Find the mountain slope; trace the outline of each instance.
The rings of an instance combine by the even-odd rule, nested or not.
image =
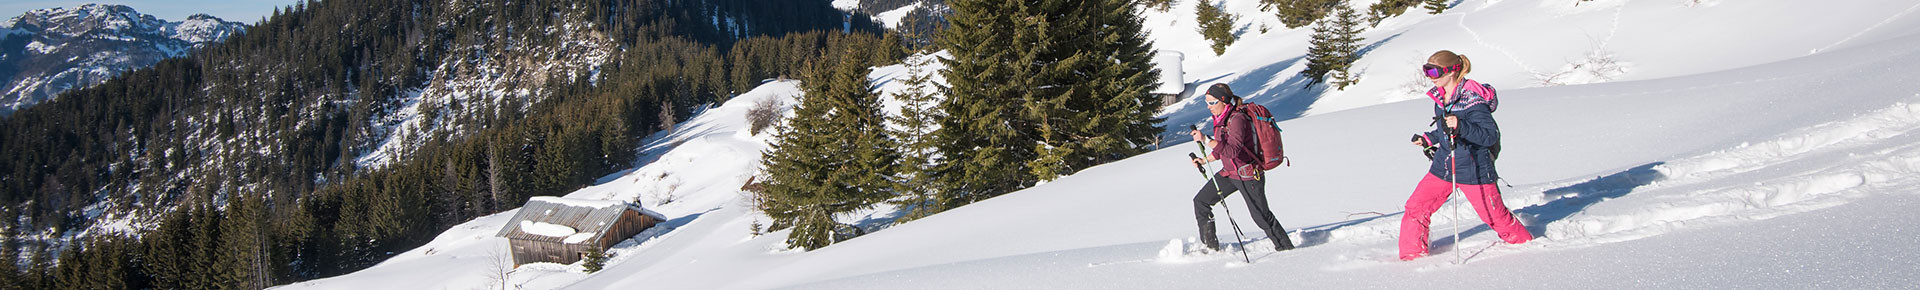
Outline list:
[[[1342,93],[1297,87],[1304,33],[1281,30],[1252,34],[1219,58],[1188,49],[1187,79],[1195,83],[1226,82],[1258,102],[1300,115],[1284,124],[1294,166],[1273,172],[1269,193],[1277,214],[1302,248],[1276,254],[1264,238],[1245,242],[1255,264],[1239,263],[1238,253],[1184,254],[1194,232],[1188,200],[1204,180],[1184,162],[1193,145],[1171,140],[1162,149],[810,252],[782,251],[782,231],[756,237],[751,225],[765,218],[746,211],[737,186],[755,167],[737,156],[764,148],[765,138],[738,134],[744,103],[730,103],[695,118],[713,126],[654,137],[645,147],[652,161],[568,195],[575,198],[637,199],[671,221],[616,247],[605,271],[587,275],[576,265],[532,264],[494,280],[479,263],[506,250],[490,233],[505,220],[478,218],[378,268],[298,286],[324,288],[405,283],[458,287],[504,284],[540,289],[624,289],[636,287],[703,289],[920,289],[1041,288],[1074,289],[1297,288],[1683,288],[1855,286],[1895,289],[1920,282],[1920,257],[1896,247],[1920,240],[1909,206],[1920,203],[1920,93],[1920,41],[1911,2],[1807,7],[1786,1],[1703,2],[1698,7],[1663,1],[1590,1],[1577,8],[1522,1],[1464,1],[1438,16],[1413,13],[1389,20],[1366,36],[1377,43],[1361,86]],[[1513,187],[1503,188],[1507,203],[1540,239],[1524,245],[1502,245],[1469,213],[1445,206],[1433,218],[1434,257],[1399,263],[1393,254],[1401,205],[1427,164],[1404,139],[1427,128],[1430,104],[1401,87],[1419,87],[1413,68],[1435,49],[1453,49],[1475,56],[1478,78],[1501,86],[1505,152],[1499,165]],[[1613,25],[1629,26],[1604,48],[1626,54],[1639,70],[1572,83],[1532,84],[1526,71],[1548,71],[1580,61],[1593,47],[1569,46],[1567,31]],[[1160,48],[1203,47],[1174,13],[1149,17],[1148,25],[1173,22],[1154,36]],[[1741,29],[1777,24],[1777,17],[1801,10],[1856,17],[1765,33]],[[1169,129],[1199,121],[1205,114],[1194,101],[1164,110]],[[899,83],[903,68],[885,66],[870,76],[883,87]],[[842,219],[853,224],[886,219],[892,208]],[[1246,18],[1258,18],[1248,1],[1226,1]],[[1244,221],[1242,200],[1229,197],[1227,205]],[[773,83],[752,94],[779,92],[793,84]],[[726,156],[710,163],[691,156]],[[1722,54],[1700,58],[1698,48]]]
[[[193,285],[267,286],[355,271],[422,243],[459,222],[516,207],[530,196],[569,192],[634,162],[633,141],[685,119],[695,110],[731,96],[731,89],[793,71],[798,65],[768,65],[773,57],[812,58],[828,43],[880,43],[875,26],[816,2],[762,3],[746,0],[560,2],[541,1],[342,0],[299,3],[221,43],[120,76],[0,118],[0,208],[0,250],[61,261],[25,265],[25,272],[0,274],[0,280],[24,276],[26,288],[52,287],[58,281],[117,282],[133,288],[198,288]],[[181,24],[157,31],[183,37],[207,27]],[[801,31],[812,31],[810,42],[796,38],[777,48],[769,44]],[[753,54],[729,51],[729,47],[762,42]],[[22,39],[20,29],[0,30],[11,39]]]
[[[87,4],[71,8],[53,8],[31,11],[0,24],[0,60],[0,80],[4,80],[5,95],[0,97],[0,115],[10,114],[14,111],[45,101],[66,90],[98,84],[124,71],[150,66],[162,59],[186,56],[191,50],[222,41],[244,30],[246,25],[203,14],[194,15],[183,21],[169,21],[137,12],[131,7],[119,5]]]

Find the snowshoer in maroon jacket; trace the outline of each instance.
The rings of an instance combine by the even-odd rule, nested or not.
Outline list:
[[[1288,250],[1294,247],[1285,230],[1274,216],[1267,201],[1262,171],[1257,167],[1261,156],[1256,148],[1254,132],[1245,113],[1237,109],[1242,103],[1240,97],[1233,94],[1226,84],[1216,83],[1208,89],[1204,98],[1211,115],[1212,138],[1205,138],[1198,129],[1189,132],[1193,139],[1206,145],[1212,150],[1202,158],[1191,160],[1196,167],[1215,160],[1222,160],[1222,169],[1192,198],[1201,241],[1211,249],[1219,250],[1219,243],[1216,234],[1212,206],[1236,191],[1245,191],[1244,198],[1258,227],[1264,231],[1274,243],[1277,250]]]

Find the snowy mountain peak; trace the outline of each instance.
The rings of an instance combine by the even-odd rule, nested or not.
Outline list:
[[[244,23],[226,21],[210,15],[197,14],[184,21],[172,22],[139,12],[125,5],[86,4],[78,6],[33,10],[0,23],[0,67],[10,68],[0,71],[0,79],[5,81],[0,98],[0,116],[45,101],[62,91],[97,84],[121,72],[154,64],[163,59],[184,56],[192,50],[241,33],[247,27]]]
[[[11,28],[37,27],[45,33],[56,34],[70,37],[83,35],[94,31],[118,31],[134,33],[159,30],[166,22],[153,16],[140,13],[136,10],[125,5],[86,4],[76,7],[68,8],[64,7],[41,9],[28,12],[9,20],[5,25]]]
[[[184,21],[168,23],[163,30],[169,38],[185,41],[193,44],[197,47],[205,44],[223,41],[228,37],[242,32],[246,25],[242,23],[226,21],[220,18],[205,14],[194,14]]]

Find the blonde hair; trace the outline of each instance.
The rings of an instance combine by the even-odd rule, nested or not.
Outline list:
[[[1457,54],[1448,50],[1441,50],[1432,54],[1427,61],[1429,63],[1442,66],[1451,67],[1459,64],[1461,68],[1458,72],[1458,77],[1463,78],[1472,71],[1472,65],[1470,60],[1464,54]]]

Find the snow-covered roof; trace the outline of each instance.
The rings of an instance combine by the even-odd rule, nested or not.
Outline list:
[[[498,232],[496,236],[515,239],[570,243],[580,243],[597,236],[603,236],[628,209],[660,220],[659,215],[641,209],[636,204],[620,201],[583,199],[543,196],[530,198],[509,223]]]
[[[1178,51],[1168,50],[1157,50],[1152,60],[1155,65],[1160,71],[1160,86],[1153,90],[1152,93],[1157,94],[1181,94],[1185,89],[1184,72],[1182,69],[1182,63],[1184,59],[1184,54]]]
[[[618,201],[568,198],[553,196],[537,196],[529,199],[529,202],[537,202],[552,203],[561,205],[594,208],[602,208],[624,206],[629,203]]]

